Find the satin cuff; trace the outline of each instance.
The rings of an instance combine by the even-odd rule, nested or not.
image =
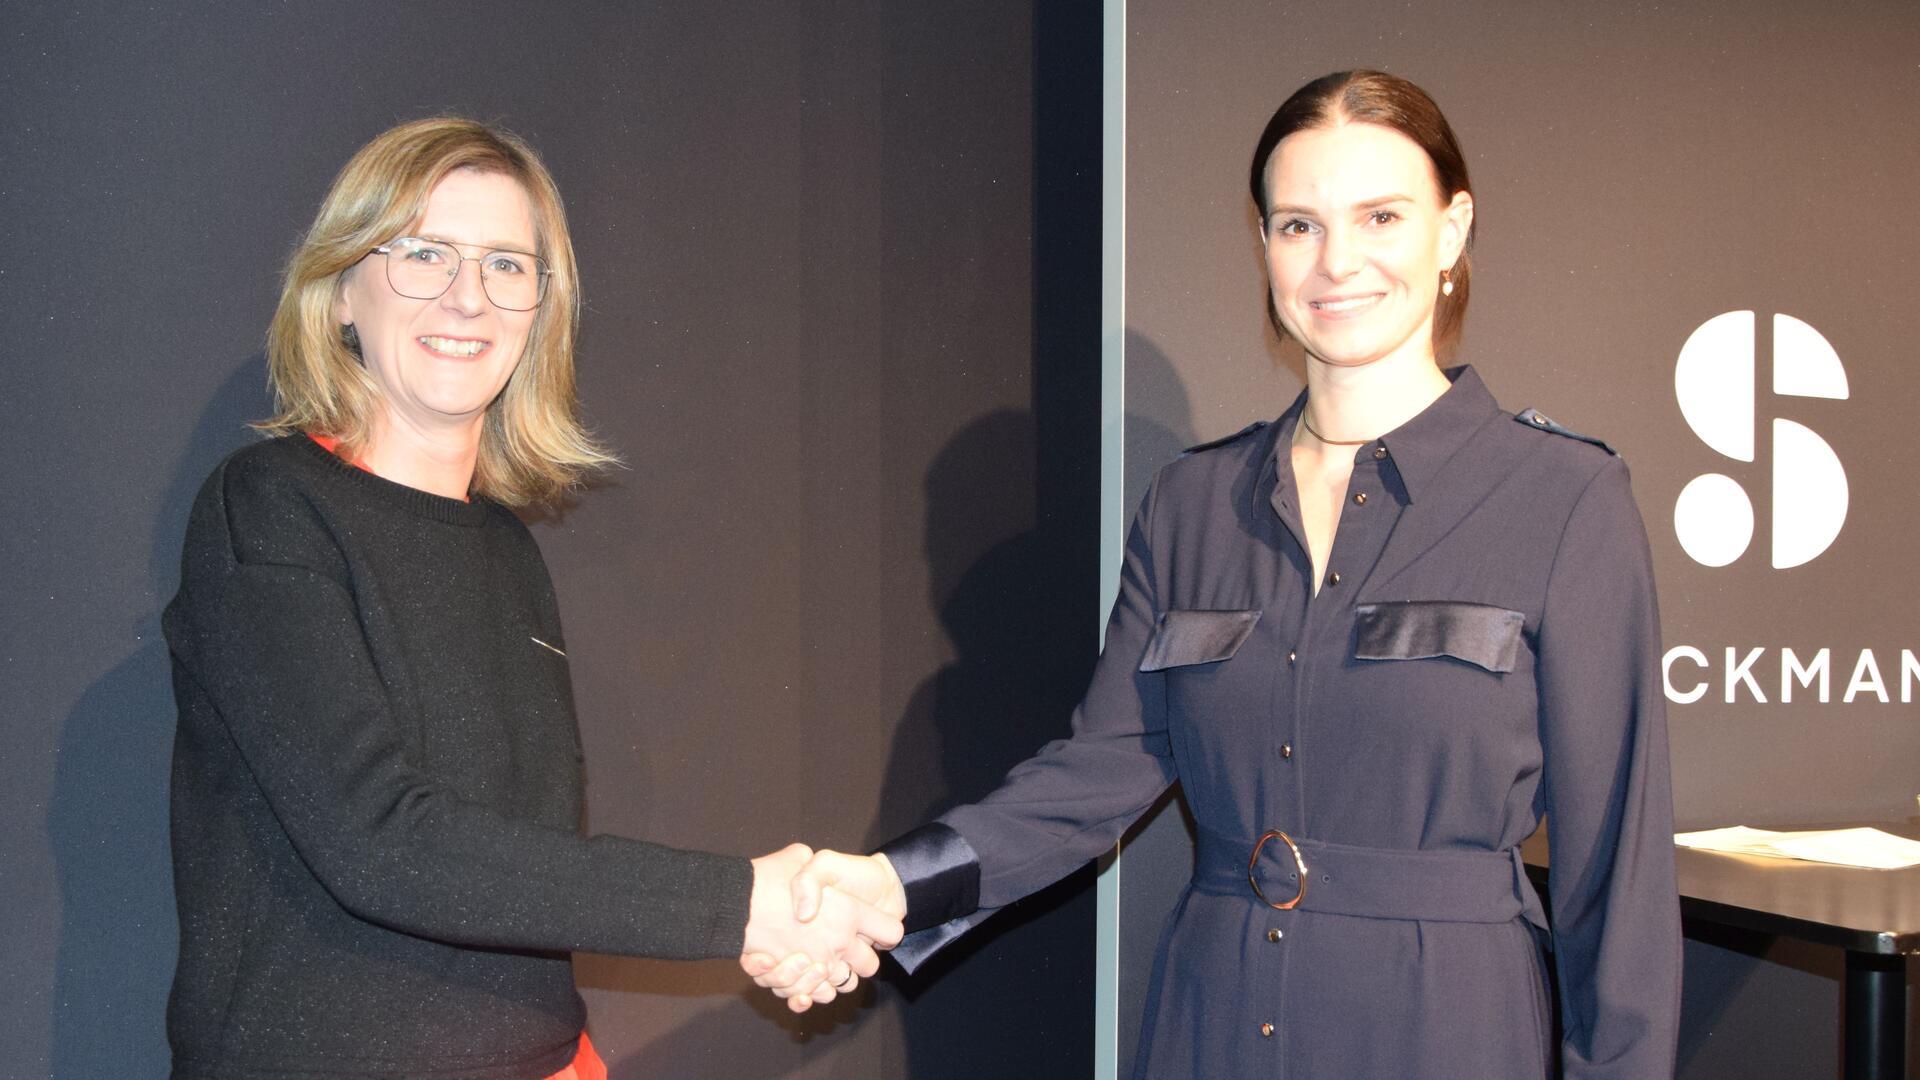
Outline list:
[[[974,913],[979,905],[980,864],[974,849],[955,829],[936,821],[920,827],[878,848],[888,858],[903,884],[907,900],[906,930],[910,933],[937,926]]]

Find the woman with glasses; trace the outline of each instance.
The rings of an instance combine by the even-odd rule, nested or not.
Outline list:
[[[1621,459],[1532,410],[1504,412],[1472,368],[1443,366],[1466,315],[1475,206],[1465,161],[1449,124],[1425,91],[1393,75],[1359,70],[1313,80],[1279,107],[1256,145],[1248,181],[1264,247],[1270,317],[1305,352],[1306,390],[1275,420],[1194,450],[1159,471],[1135,520],[1101,660],[1067,739],[1046,746],[993,793],[860,859],[826,852],[796,881],[803,915],[818,884],[838,884],[904,915],[912,932],[894,955],[911,967],[998,910],[1104,852],[1177,779],[1199,832],[1194,873],[1162,936],[1146,1004],[1136,1079],[1397,1078],[1636,1080],[1672,1076],[1677,1028],[1680,948],[1658,624],[1648,546]],[[1517,853],[1545,815],[1551,836],[1551,928]],[[1557,1047],[1544,948],[1550,943],[1561,992]],[[767,957],[758,980],[786,994],[789,974]]]
[[[841,897],[819,931],[794,923],[786,883],[809,853],[799,844],[755,861],[579,832],[583,783],[564,638],[552,586],[535,543],[512,509],[553,499],[609,459],[575,419],[573,349],[579,308],[575,262],[557,190],[538,158],[515,136],[460,119],[404,123],[373,140],[344,167],[290,262],[267,348],[279,413],[259,426],[274,437],[236,452],[214,471],[192,507],[179,592],[165,613],[179,713],[172,782],[172,831],[182,947],[167,1014],[175,1077],[422,1076],[508,1080],[605,1075],[586,1039],[570,950],[688,959],[802,952],[817,958],[811,996],[843,992],[878,965],[872,945],[898,940],[898,923]]]

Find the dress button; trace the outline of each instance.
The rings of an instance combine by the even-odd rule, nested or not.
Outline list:
[[[1384,444],[1375,448],[1374,453],[1375,460],[1383,459],[1388,456],[1388,451]]]
[[[1364,492],[1358,492],[1353,495],[1353,502],[1357,505],[1364,505],[1368,500],[1368,495]]]
[[[1277,943],[1284,937],[1282,930],[1277,929],[1269,929],[1266,936],[1268,941]]]
[[[1280,754],[1283,759],[1290,759],[1293,755],[1293,750],[1290,743],[1286,743],[1281,746]]]
[[[1260,1026],[1260,1032],[1263,1037],[1269,1038],[1273,1035],[1274,1027],[1270,1022],[1263,1022]]]
[[[1341,580],[1341,576],[1339,572],[1335,571],[1328,575],[1328,584],[1333,585],[1338,585]]]

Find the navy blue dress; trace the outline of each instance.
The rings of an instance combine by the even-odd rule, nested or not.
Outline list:
[[[984,799],[886,846],[908,886],[910,937],[894,955],[910,968],[993,912],[1101,854],[1177,778],[1200,830],[1195,877],[1173,912],[1158,949],[1136,1078],[1526,1078],[1550,1076],[1557,1060],[1573,1080],[1670,1077],[1678,1022],[1680,947],[1658,621],[1647,541],[1622,462],[1604,447],[1563,431],[1536,413],[1503,413],[1471,368],[1457,368],[1449,391],[1405,425],[1359,449],[1320,593],[1314,596],[1288,448],[1304,395],[1277,421],[1188,454],[1159,471],[1133,525],[1103,654],[1068,738],[1048,745]],[[1516,851],[1546,815],[1553,857],[1550,933]],[[1553,1046],[1546,963],[1557,964],[1564,1038]]]

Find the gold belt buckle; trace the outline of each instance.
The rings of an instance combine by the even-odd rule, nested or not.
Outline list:
[[[1255,843],[1248,865],[1248,881],[1255,895],[1272,908],[1278,910],[1293,910],[1304,898],[1307,886],[1308,872],[1303,855],[1295,841],[1284,831],[1275,829],[1264,832]],[[1285,843],[1292,855],[1298,871],[1299,886],[1295,896],[1284,902],[1275,902],[1267,898],[1258,883],[1255,872],[1262,849],[1267,842],[1275,837]]]

